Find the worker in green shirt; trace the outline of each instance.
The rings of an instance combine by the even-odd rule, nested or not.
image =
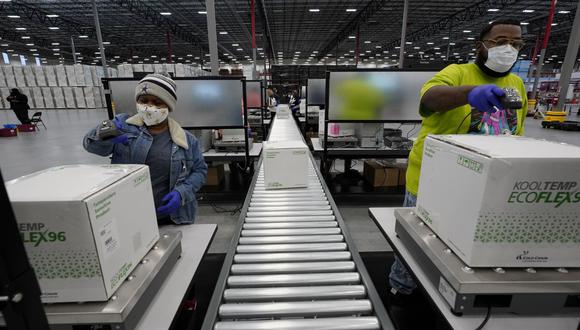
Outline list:
[[[508,128],[503,133],[522,135],[524,131],[524,121],[526,114],[527,100],[525,87],[521,78],[509,72],[518,58],[518,54],[524,45],[520,23],[512,19],[494,21],[483,28],[476,43],[476,58],[475,63],[449,65],[424,84],[420,94],[421,99],[419,112],[422,117],[422,126],[417,139],[410,153],[406,181],[405,206],[415,206],[419,186],[424,140],[428,134],[482,134],[480,121],[485,113],[492,114],[502,107],[500,100],[505,94],[502,88],[509,87],[518,91],[522,99],[522,109],[506,110],[505,117]],[[390,297],[391,305],[403,307],[414,304],[412,294],[416,286],[415,282],[401,262],[396,257],[388,277],[391,288]]]

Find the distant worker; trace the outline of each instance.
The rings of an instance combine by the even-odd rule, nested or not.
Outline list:
[[[196,194],[206,180],[207,168],[197,139],[190,133],[182,129],[179,124],[167,116],[176,108],[176,84],[170,77],[160,74],[149,74],[137,84],[135,91],[137,114],[131,117],[126,114],[118,114],[113,120],[120,134],[109,139],[100,139],[97,131],[100,126],[91,130],[84,138],[83,145],[86,150],[97,155],[106,156],[112,155],[111,164],[145,164],[149,166],[158,224],[188,224],[194,222],[197,207]]]
[[[527,104],[526,90],[522,79],[509,72],[518,58],[518,53],[524,46],[520,22],[512,19],[494,21],[483,28],[476,43],[476,58],[475,63],[449,65],[424,84],[422,89],[419,112],[422,117],[422,127],[410,154],[406,180],[406,192],[404,206],[415,206],[418,192],[424,141],[428,134],[482,134],[480,122],[484,116],[498,113],[502,106],[501,99],[506,93],[501,89],[509,86],[518,92],[522,100],[522,109],[505,110],[506,132],[515,135],[523,135]],[[400,261],[396,257],[388,279],[392,288],[389,297],[391,306],[401,307],[400,313],[407,313],[410,318],[416,317],[414,307],[416,303],[411,296],[416,287],[415,281]]]
[[[273,107],[277,106],[280,102],[280,98],[274,91],[271,87],[270,87],[266,89],[266,91],[268,99],[268,105],[269,107],[273,106]]]
[[[10,94],[7,98],[7,100],[10,104],[10,107],[14,112],[18,119],[22,124],[28,124],[31,122],[27,112],[30,108],[27,96],[21,93],[18,88],[13,88]]]

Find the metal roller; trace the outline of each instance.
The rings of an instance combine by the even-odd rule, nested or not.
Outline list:
[[[247,230],[242,230],[241,234],[243,237],[262,236],[281,236],[304,235],[336,235],[341,233],[341,229],[337,227],[335,228],[315,228],[293,229],[271,229],[257,230],[253,230],[245,229]]]
[[[234,264],[231,268],[231,273],[235,275],[264,274],[275,274],[306,273],[311,273],[315,272],[319,273],[326,272],[346,272],[355,271],[355,264],[351,261],[332,261],[330,262],[301,262],[279,263],[251,264]]]
[[[246,217],[245,223],[252,223],[275,222],[298,222],[321,221],[335,221],[336,219],[334,215],[328,215],[324,216],[311,216],[307,217],[299,216],[272,217],[271,216],[259,217]]]
[[[251,203],[275,203],[282,202],[280,203],[293,202],[302,202],[306,201],[319,202],[327,202],[327,198],[323,195],[311,195],[307,196],[287,197],[251,197]]]
[[[315,216],[333,215],[332,210],[328,210],[316,211],[289,211],[267,212],[262,211],[260,212],[247,212],[247,217],[275,217],[296,216],[308,216],[306,217]]]
[[[278,201],[274,202],[268,201],[250,201],[250,207],[279,207],[300,206],[325,206],[330,204],[327,200],[299,200],[297,201],[293,200],[291,201]]]
[[[224,292],[224,298],[226,302],[239,302],[272,301],[322,300],[335,299],[357,299],[364,298],[366,294],[366,288],[362,285],[337,285],[333,286],[307,286],[295,287],[273,288],[248,288],[226,289]]]
[[[248,212],[273,212],[296,211],[307,211],[314,210],[312,211],[325,210],[329,210],[331,209],[330,205],[301,205],[298,204],[290,206],[251,206],[248,208]]]
[[[244,245],[276,244],[297,243],[321,243],[342,242],[344,239],[343,235],[305,235],[301,236],[275,236],[253,237],[240,237],[239,244]]]
[[[267,287],[290,286],[321,285],[335,285],[360,284],[360,275],[356,272],[347,272],[345,273],[323,273],[301,274],[286,274],[264,275],[237,275],[229,276],[227,282],[230,287]]]
[[[338,252],[305,252],[283,253],[263,253],[259,254],[255,253],[249,254],[236,254],[234,257],[234,263],[257,263],[280,262],[318,261],[342,261],[351,260],[351,253],[347,251],[340,251]]]
[[[243,223],[243,229],[253,230],[258,229],[283,229],[306,228],[326,228],[337,227],[338,223],[335,221],[315,221],[311,222],[295,222],[261,223]]]
[[[226,303],[220,306],[218,313],[220,317],[230,319],[253,318],[257,317],[264,318],[275,317],[312,316],[323,317],[327,316],[368,314],[373,311],[370,301],[366,300],[338,300],[318,301],[296,302],[255,303],[231,304]]]
[[[299,329],[318,330],[377,330],[381,328],[379,320],[376,317],[368,316],[362,317],[346,317],[326,318],[304,319],[274,320],[244,321],[239,321],[235,322],[229,321],[217,322],[213,330],[270,330],[274,329],[279,330],[295,330]]]
[[[321,243],[299,244],[274,244],[252,245],[238,245],[236,249],[237,253],[259,253],[282,252],[306,252],[329,251],[343,251],[347,249],[346,243]]]
[[[284,197],[301,196],[318,194],[324,194],[322,188],[302,188],[304,189],[294,190],[260,190],[254,191],[253,197],[265,196],[268,197]]]

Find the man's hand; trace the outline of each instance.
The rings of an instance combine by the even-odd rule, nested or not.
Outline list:
[[[158,214],[163,215],[169,215],[177,211],[181,204],[181,196],[179,192],[175,190],[173,190],[163,197],[162,202],[166,203],[162,206],[161,206],[156,210]]]
[[[501,108],[502,104],[500,98],[505,96],[505,92],[497,86],[492,84],[488,84],[475,87],[469,92],[468,97],[468,103],[473,107],[482,112],[488,112],[492,113]]]

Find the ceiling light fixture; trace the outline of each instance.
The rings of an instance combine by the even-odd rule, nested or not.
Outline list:
[[[15,30],[20,31],[26,31],[27,29],[23,27],[18,27],[16,28],[15,29]]]
[[[525,9],[521,12],[526,13],[532,13],[536,10],[530,9]]]
[[[222,35],[226,35],[229,33],[226,31],[220,31],[219,34]]]
[[[346,12],[355,12],[358,10],[356,9],[348,8],[350,9],[346,9]]]
[[[520,24],[526,26],[524,25],[529,25],[529,22],[521,22]]]
[[[464,30],[461,32],[466,33],[470,33],[473,31],[469,30]]]
[[[160,15],[165,16],[169,16],[173,14],[170,12],[160,12]]]
[[[79,38],[84,39],[88,38],[88,35],[80,35]]]
[[[198,14],[202,14],[203,15],[207,14],[207,11],[198,11]]]
[[[56,18],[60,16],[56,14],[55,14],[47,14],[46,16],[49,18]]]
[[[560,14],[568,14],[571,12],[568,10],[562,10],[557,12]]]
[[[309,9],[309,12],[320,12],[320,9],[315,9],[317,8],[313,9]]]
[[[17,15],[7,15],[8,18],[17,19],[18,19],[21,17]]]
[[[26,39],[24,40],[29,39],[31,38],[28,36],[22,36],[21,39]]]
[[[486,11],[491,12],[497,12],[500,10],[496,8],[491,8]]]

